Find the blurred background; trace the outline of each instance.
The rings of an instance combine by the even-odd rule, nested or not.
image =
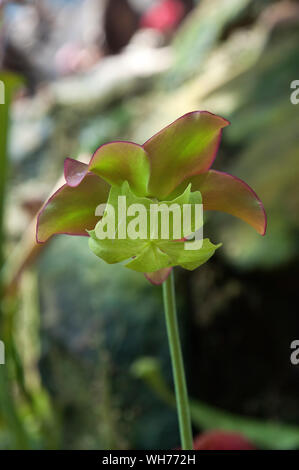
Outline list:
[[[215,428],[243,434],[256,448],[299,448],[299,366],[290,364],[291,342],[299,337],[298,292],[299,268],[299,189],[299,105],[291,104],[291,82],[299,78],[299,3],[295,1],[245,0],[55,0],[0,1],[0,79],[5,85],[5,103],[0,104],[0,257],[1,280],[0,338],[5,344],[6,365],[0,365],[0,449],[147,449],[176,448],[179,444],[178,431],[160,287],[153,287],[139,274],[116,265],[105,265],[88,250],[86,238],[57,236],[44,246],[36,246],[34,234],[36,211],[61,181],[64,158],[88,159],[98,146],[111,140],[132,140],[140,143],[184,113],[201,108],[223,116],[233,123],[224,132],[215,167],[244,179],[260,196],[268,214],[268,233],[263,239],[244,223],[227,215],[207,213],[205,234],[215,243],[222,242],[223,246],[207,264],[192,273],[176,269],[178,308],[192,408],[194,436]]]

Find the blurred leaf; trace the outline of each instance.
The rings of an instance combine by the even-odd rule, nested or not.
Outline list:
[[[221,7],[218,0],[202,0],[194,13],[187,18],[176,36],[173,44],[176,55],[175,63],[163,80],[167,88],[172,87],[177,87],[187,79],[193,76],[203,65],[204,60],[212,49],[216,44],[224,28],[238,16],[247,6],[250,0],[221,0]]]
[[[200,429],[207,429],[222,430],[238,432],[242,434],[262,448],[275,449],[293,449],[299,447],[299,427],[284,424],[272,421],[264,421],[251,418],[247,418],[230,413],[196,400],[190,400],[190,408],[193,424]],[[175,397],[166,384],[161,371],[159,362],[154,358],[139,358],[133,365],[131,369],[132,373],[137,377],[145,381],[164,401],[170,405],[175,406]]]

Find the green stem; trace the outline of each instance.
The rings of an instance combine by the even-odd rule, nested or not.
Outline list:
[[[177,319],[175,297],[174,279],[173,270],[170,275],[163,284],[163,296],[167,330],[174,381],[178,416],[182,450],[192,450],[193,448],[191,422],[188,397],[183,360],[180,342],[178,324]]]

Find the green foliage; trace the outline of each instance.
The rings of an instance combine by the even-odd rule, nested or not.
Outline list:
[[[237,432],[241,433],[258,446],[265,449],[294,449],[299,447],[299,427],[288,425],[270,420],[266,421],[259,420],[236,415],[206,404],[197,400],[191,400],[190,405],[191,417],[194,425],[200,429],[208,430],[213,429]],[[175,398],[167,386],[161,372],[159,362],[153,358],[141,358],[132,365],[132,373],[143,380],[166,402],[170,405],[175,406]]]
[[[222,0],[220,8],[217,0],[210,0],[200,3],[193,15],[189,17],[174,39],[175,59],[175,63],[162,82],[168,89],[177,87],[196,74],[199,69],[203,68],[205,60],[219,39],[224,28],[244,11],[250,2],[249,0]]]

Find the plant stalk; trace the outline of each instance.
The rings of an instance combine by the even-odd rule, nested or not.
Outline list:
[[[174,380],[176,400],[182,450],[192,450],[193,448],[191,421],[189,405],[186,382],[182,353],[179,335],[179,331],[177,319],[175,296],[174,278],[173,269],[168,278],[163,283],[163,295],[167,332]]]

